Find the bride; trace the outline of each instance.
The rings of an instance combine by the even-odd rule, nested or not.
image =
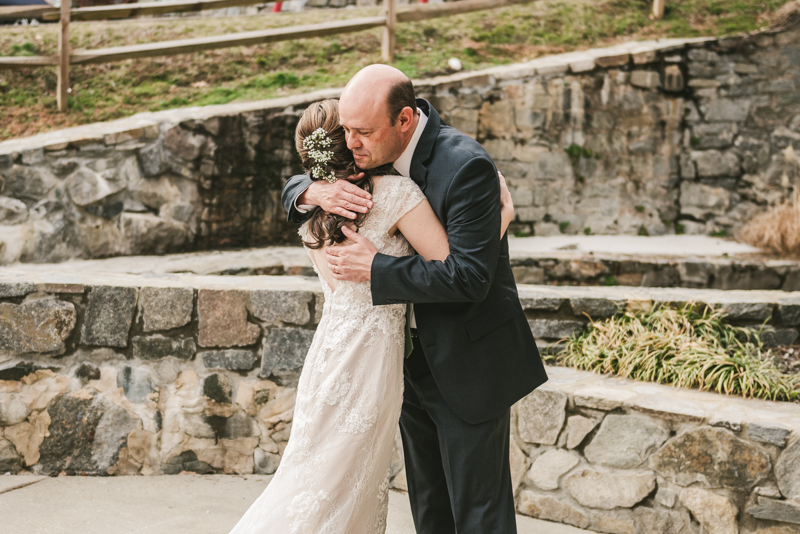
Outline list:
[[[369,283],[338,282],[329,272],[324,250],[346,240],[341,228],[346,225],[368,238],[384,255],[403,256],[418,253],[427,261],[444,261],[450,252],[446,233],[419,187],[408,176],[380,176],[379,170],[368,172],[355,184],[372,194],[374,207],[366,214],[359,215],[355,221],[319,210],[300,229],[300,235],[322,283],[325,300],[322,318],[312,342],[299,381],[291,434],[280,465],[269,485],[232,530],[230,534],[381,534],[386,528],[391,455],[403,399],[403,365],[406,304],[373,306]],[[346,179],[358,172],[339,121],[338,100],[326,100],[308,106],[296,128],[295,141],[305,171],[314,180]],[[513,217],[513,206],[504,187],[501,237]]]

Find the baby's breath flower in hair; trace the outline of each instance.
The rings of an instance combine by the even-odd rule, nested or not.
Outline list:
[[[337,179],[333,171],[326,172],[326,166],[333,157],[333,151],[323,149],[330,147],[331,141],[328,137],[327,133],[323,128],[319,128],[303,140],[303,148],[307,150],[308,157],[314,160],[316,164],[310,170],[311,177],[317,179],[324,179],[333,184]]]

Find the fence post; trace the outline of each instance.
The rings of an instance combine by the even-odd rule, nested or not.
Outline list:
[[[659,20],[663,18],[664,14],[665,6],[665,0],[654,0],[653,5],[653,15],[655,20]]]
[[[71,0],[61,0],[60,15],[60,23],[58,53],[59,61],[58,70],[57,93],[57,107],[59,112],[66,112],[68,107],[69,69],[70,53],[69,30],[70,18]]]
[[[391,63],[394,59],[396,22],[397,22],[396,11],[396,0],[384,0],[386,17],[386,25],[383,29],[382,48],[382,58],[385,63]]]

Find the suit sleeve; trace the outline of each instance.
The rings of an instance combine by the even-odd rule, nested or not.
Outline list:
[[[297,198],[311,185],[312,181],[307,175],[296,175],[289,179],[283,189],[281,198],[282,204],[288,214],[288,221],[299,225],[311,218],[315,210],[311,210],[306,213],[299,213],[295,207]]]
[[[501,208],[499,183],[494,165],[487,158],[474,158],[464,165],[454,178],[446,195],[446,228],[451,253],[444,262],[436,261],[427,262],[420,256],[393,257],[381,254],[376,255],[371,268],[371,287],[374,306],[404,302],[429,303],[480,302],[488,295],[494,275],[500,247]]]

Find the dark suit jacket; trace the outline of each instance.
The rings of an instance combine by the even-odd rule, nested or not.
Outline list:
[[[528,323],[520,303],[510,265],[507,235],[500,239],[500,192],[496,169],[490,157],[476,141],[445,124],[427,100],[417,99],[418,106],[429,118],[412,159],[411,177],[421,188],[447,232],[451,254],[444,262],[427,262],[419,255],[399,258],[378,254],[372,264],[371,285],[374,305],[414,302],[418,334],[435,381],[451,409],[467,423],[479,423],[500,415],[518,400],[546,381],[547,377]],[[299,224],[311,216],[294,210],[295,199],[312,183],[307,176],[294,176],[285,186],[281,200],[289,213],[289,220]]]

